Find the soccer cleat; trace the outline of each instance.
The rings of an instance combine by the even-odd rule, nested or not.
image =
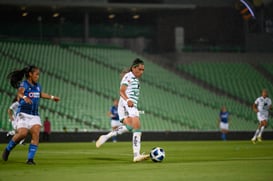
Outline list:
[[[101,135],[103,136],[100,136],[98,140],[96,142],[96,147],[98,148],[107,141],[107,137],[105,135]]]
[[[256,144],[256,138],[252,138],[251,140],[253,144]]]
[[[139,156],[134,157],[133,162],[138,162],[149,159],[150,157],[150,155],[146,154],[140,154],[142,155],[137,155]]]
[[[28,159],[26,163],[26,164],[31,165],[36,165],[36,164],[33,159]]]
[[[2,155],[2,159],[5,161],[7,161],[10,153],[10,151],[9,151],[5,148]]]
[[[262,137],[257,137],[257,141],[260,142],[262,142]]]

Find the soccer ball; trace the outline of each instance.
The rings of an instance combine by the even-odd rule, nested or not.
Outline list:
[[[157,162],[162,162],[165,157],[165,152],[162,148],[158,147],[156,147],[152,149],[150,153],[150,157],[152,161]]]

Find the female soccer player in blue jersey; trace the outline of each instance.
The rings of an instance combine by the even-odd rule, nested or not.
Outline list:
[[[227,138],[227,136],[229,129],[230,116],[228,111],[227,110],[225,106],[224,105],[221,109],[219,116],[218,122],[219,120],[219,126],[221,130],[221,134],[222,132],[221,137],[224,142]]]
[[[10,153],[13,148],[17,145],[19,141],[24,139],[27,135],[29,131],[31,135],[31,142],[29,146],[28,157],[27,164],[33,165],[35,164],[34,159],[39,143],[39,139],[41,124],[42,126],[38,111],[39,103],[40,98],[50,99],[57,102],[61,98],[42,92],[42,87],[38,82],[40,71],[38,67],[34,66],[30,66],[19,70],[11,72],[8,76],[12,87],[18,89],[17,94],[19,98],[19,103],[18,110],[16,115],[17,127],[17,131],[4,150],[2,156],[3,161],[7,161]],[[25,77],[26,78],[23,82],[22,79]]]
[[[140,154],[141,142],[141,125],[139,117],[139,112],[137,108],[140,92],[139,78],[141,77],[144,71],[144,62],[139,59],[135,59],[132,64],[129,71],[123,75],[120,85],[120,97],[119,101],[118,110],[119,117],[121,121],[124,125],[118,127],[116,130],[112,131],[105,135],[100,136],[96,143],[96,147],[99,148],[103,144],[109,139],[114,136],[115,136],[131,131],[133,132],[133,139],[132,141],[134,158],[133,156],[133,162],[139,162],[148,159],[150,155]]]

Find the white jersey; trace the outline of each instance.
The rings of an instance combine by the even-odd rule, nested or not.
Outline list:
[[[132,72],[129,72],[125,74],[121,81],[120,85],[125,85],[127,86],[126,93],[127,97],[133,101],[134,105],[134,107],[137,107],[138,102],[140,93],[140,88],[139,81],[134,75]],[[121,99],[123,99],[122,97]]]
[[[272,103],[270,98],[267,97],[265,98],[261,96],[262,97],[260,97],[255,100],[255,104],[257,105],[258,112],[262,113],[260,114],[264,114],[268,115],[268,112],[270,107]]]
[[[17,101],[13,103],[12,103],[10,107],[9,108],[11,111],[12,109],[14,119],[16,117],[17,109],[18,111],[19,102]]]

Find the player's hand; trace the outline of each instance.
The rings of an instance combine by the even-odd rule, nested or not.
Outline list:
[[[133,107],[134,105],[133,101],[131,100],[127,100],[127,103],[128,107]]]
[[[52,100],[56,102],[60,101],[60,98],[55,96],[54,96]]]
[[[26,97],[25,96],[24,100],[26,103],[31,104],[32,104],[32,100],[30,98]]]

